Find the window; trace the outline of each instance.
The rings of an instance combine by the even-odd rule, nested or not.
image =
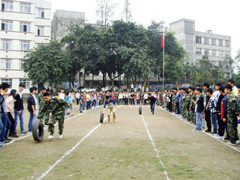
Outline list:
[[[38,17],[40,18],[44,18],[45,16],[44,9],[39,8],[38,11]]]
[[[209,38],[207,37],[204,38],[204,43],[207,44],[209,44]]]
[[[30,49],[30,41],[21,41],[21,50],[24,51],[29,51]]]
[[[2,8],[1,6],[2,11],[13,11],[13,1],[7,0],[2,0]]]
[[[1,30],[8,31],[12,31],[13,29],[13,21],[8,21],[2,20],[1,26]]]
[[[201,55],[202,53],[202,52],[201,48],[196,48],[196,54]]]
[[[225,46],[228,47],[230,47],[230,43],[229,40],[226,40],[225,42]]]
[[[30,87],[30,81],[26,79],[20,79],[20,84],[24,84],[26,89],[29,89]]]
[[[219,39],[218,41],[219,43],[218,44],[219,46],[223,46],[223,41]]]
[[[230,57],[231,55],[232,54],[228,51],[225,52],[225,57]]]
[[[11,60],[7,59],[1,59],[1,69],[11,69]]]
[[[212,45],[216,45],[216,39],[212,39]]]
[[[20,62],[19,66],[21,70],[22,69],[23,71],[24,68],[25,60],[21,60],[18,62]]]
[[[10,88],[12,88],[12,79],[1,79],[1,83],[6,83],[10,85]]]
[[[223,57],[223,51],[219,51],[219,57]]]
[[[3,43],[3,49],[6,50],[11,50],[13,45],[13,44],[12,40],[5,40],[4,38]]]
[[[216,56],[216,50],[212,50],[212,56]]]
[[[201,45],[201,37],[200,36],[196,36],[196,43],[200,43]]]
[[[38,26],[38,33],[37,31],[38,36],[44,36],[44,27],[40,26]]]
[[[20,31],[23,32],[31,32],[31,24],[28,22],[20,22]]]
[[[207,49],[204,50],[204,55],[207,56],[209,55],[209,50]]]
[[[31,4],[29,3],[22,3],[21,1],[20,6],[20,12],[29,13],[31,13]]]

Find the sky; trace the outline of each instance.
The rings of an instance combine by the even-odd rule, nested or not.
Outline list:
[[[195,20],[195,26],[196,31],[201,31],[212,30],[214,34],[227,35],[232,37],[232,56],[233,60],[237,55],[237,51],[240,50],[240,15],[239,10],[240,4],[240,0],[172,0],[130,0],[130,8],[132,16],[132,21],[145,26],[146,27],[150,25],[152,21],[160,22],[161,21],[165,21],[167,26],[169,26],[169,23],[184,18]],[[78,11],[86,13],[86,19],[88,23],[96,23],[96,11],[97,7],[96,0],[50,0],[52,3],[52,15],[56,9],[63,10]],[[116,5],[114,18],[119,19],[123,18],[123,14],[124,0],[112,0]]]

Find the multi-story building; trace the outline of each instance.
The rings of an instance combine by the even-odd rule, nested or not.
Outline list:
[[[32,83],[31,83],[23,69],[23,65],[26,60],[25,57],[26,52],[36,47],[40,44],[47,43],[51,40],[51,4],[49,1],[41,0],[0,0],[1,5],[0,16],[1,27],[0,32],[0,83],[6,82],[10,84],[12,89],[18,89],[19,83],[24,83],[26,86],[26,90],[23,92],[28,94],[28,90]]]
[[[231,47],[231,37],[229,36],[214,34],[213,35],[212,30],[208,30],[205,32],[200,32],[195,30],[195,21],[187,19],[180,19],[180,20],[170,23],[170,32],[173,32],[177,40],[181,44],[188,54],[186,61],[191,64],[197,64],[200,60],[204,59],[208,59],[213,66],[217,67],[222,66],[225,72],[225,76],[229,78],[232,76],[230,69]]]
[[[62,10],[56,10],[54,13],[54,15],[52,21],[52,39],[57,40],[59,40],[65,36],[70,32],[69,28],[71,28],[71,25],[75,25],[76,24],[81,25],[85,23],[85,13],[81,12],[70,11]]]

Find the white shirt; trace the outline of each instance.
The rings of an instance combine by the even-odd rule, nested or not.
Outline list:
[[[60,99],[64,99],[63,100],[65,99],[65,94],[64,93],[60,93]]]
[[[38,102],[35,96],[35,94],[33,94],[34,99],[35,103],[35,107],[37,111],[37,109]]]
[[[212,96],[212,99],[216,100],[217,101],[218,101],[220,94],[220,92],[219,91],[215,91]]]

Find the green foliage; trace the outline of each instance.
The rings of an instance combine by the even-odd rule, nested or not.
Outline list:
[[[43,84],[47,82],[51,85],[56,85],[60,84],[65,81],[66,81],[66,73],[70,67],[66,60],[66,52],[62,50],[62,46],[59,42],[55,41],[52,41],[48,44],[40,45],[39,47],[34,49],[27,53],[25,57],[28,59],[24,65],[24,71],[28,74],[29,78],[33,81],[34,84]]]
[[[194,65],[192,64],[186,64],[184,68],[185,76],[184,82],[192,84],[192,85],[201,84],[204,82],[207,82],[211,84],[215,84],[217,82],[223,82],[227,80],[224,77],[223,67],[221,66],[214,66],[210,63],[208,59],[202,59],[200,62]]]

